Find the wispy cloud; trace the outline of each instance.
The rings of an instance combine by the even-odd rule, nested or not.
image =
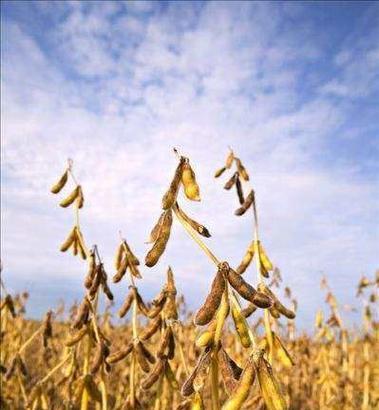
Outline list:
[[[374,223],[378,208],[377,154],[378,110],[378,7],[374,4],[340,5],[345,17],[331,11],[335,6],[270,4],[257,2],[228,3],[86,2],[3,3],[2,151],[3,183],[3,234],[2,249],[7,281],[20,290],[26,277],[36,282],[72,280],[82,276],[83,265],[56,250],[70,226],[72,214],[58,209],[47,189],[62,170],[67,157],[74,158],[76,171],[85,189],[86,205],[83,215],[83,229],[89,241],[99,243],[110,271],[112,255],[121,228],[142,257],[146,251],[145,238],[159,212],[160,200],[176,164],[170,150],[175,145],[190,157],[195,167],[202,190],[203,201],[199,204],[184,204],[190,213],[207,223],[213,234],[210,244],[221,257],[237,263],[251,235],[251,223],[232,217],[234,201],[211,176],[222,162],[228,145],[233,146],[251,170],[261,217],[263,241],[300,301],[300,315],[305,322],[313,312],[320,294],[316,290],[322,271],[328,274],[345,303],[352,301],[354,285],[362,271],[370,275],[377,266],[375,246],[378,242],[378,225]],[[167,263],[174,266],[180,287],[192,301],[204,295],[214,269],[176,226],[166,253],[157,269],[143,271],[148,288],[157,290]],[[350,35],[344,29],[344,17],[354,29]],[[319,19],[328,21],[320,33]]]

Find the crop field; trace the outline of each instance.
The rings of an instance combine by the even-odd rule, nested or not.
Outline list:
[[[8,293],[5,281],[1,281],[1,409],[74,409],[219,410],[255,409],[259,410],[379,409],[379,338],[378,305],[379,271],[368,277],[362,277],[357,284],[357,305],[362,306],[360,323],[354,327],[342,320],[341,307],[325,277],[320,285],[326,297],[320,303],[320,309],[306,334],[296,327],[296,314],[307,301],[297,300],[260,239],[258,203],[259,192],[255,192],[249,177],[249,170],[231,149],[222,165],[215,173],[215,181],[221,189],[236,191],[236,217],[243,217],[252,228],[240,265],[233,266],[220,256],[216,256],[206,243],[211,234],[206,226],[185,213],[179,202],[200,200],[202,194],[195,175],[196,164],[174,149],[178,164],[162,200],[161,215],[149,234],[150,249],[146,255],[135,255],[134,246],[120,235],[120,243],[115,251],[114,266],[104,266],[101,249],[94,245],[89,248],[80,221],[81,212],[85,212],[85,188],[79,184],[80,176],[75,174],[72,160],[50,190],[66,213],[66,208],[74,209],[73,227],[67,232],[62,232],[63,240],[60,250],[83,260],[83,298],[78,304],[64,309],[53,306],[40,321],[27,318],[28,289],[22,294]],[[208,295],[193,312],[186,310],[185,295],[178,294],[175,272],[167,266],[164,286],[152,300],[147,300],[139,289],[144,273],[157,264],[170,242],[176,240],[170,229],[177,223],[190,237],[200,253],[204,253],[214,265],[214,274],[209,283]],[[112,307],[114,300],[112,290],[119,286],[125,289],[124,302],[117,313]]]

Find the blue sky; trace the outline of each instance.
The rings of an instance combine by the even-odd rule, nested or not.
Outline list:
[[[221,165],[230,144],[251,171],[259,208],[263,243],[299,302],[299,325],[309,327],[318,306],[324,300],[318,284],[323,273],[329,276],[330,283],[343,304],[355,304],[355,286],[361,274],[373,275],[378,266],[378,231],[379,5],[374,2],[151,2],[2,2],[2,242],[3,278],[11,291],[31,290],[30,314],[39,315],[62,298],[69,302],[81,296],[85,265],[68,255],[58,253],[58,247],[72,225],[72,212],[57,208],[57,198],[49,194],[49,186],[64,169],[66,158],[74,158],[76,173],[84,188],[86,201],[81,224],[88,243],[98,243],[110,272],[120,229],[142,260],[148,248],[144,242],[159,213],[161,197],[170,180],[176,161],[171,151],[174,145],[192,159],[202,191],[202,201],[196,204],[180,199],[190,215],[206,223],[213,235],[208,244],[219,257],[237,265],[252,235],[249,217],[234,218],[235,198],[222,189],[222,182],[213,180],[213,171]],[[165,255],[154,269],[143,269],[142,292],[149,297],[158,291],[168,264],[175,270],[180,291],[185,292],[190,307],[198,307],[209,286],[215,269],[176,223]],[[126,284],[112,286],[119,304],[126,290]],[[253,282],[256,275],[252,269],[246,273]]]

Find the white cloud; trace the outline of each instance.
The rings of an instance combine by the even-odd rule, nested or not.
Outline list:
[[[297,41],[292,33],[280,34],[281,15],[260,3],[233,8],[226,3],[208,3],[201,8],[183,11],[172,3],[165,14],[153,12],[152,3],[130,5],[137,14],[125,15],[109,4],[109,11],[74,6],[49,33],[55,43],[54,53],[49,53],[15,22],[4,23],[5,49],[2,110],[4,208],[3,252],[6,270],[16,277],[73,277],[81,274],[78,262],[56,250],[72,222],[71,212],[57,208],[57,199],[48,193],[49,186],[63,169],[67,157],[74,157],[76,173],[84,187],[86,202],[83,214],[83,229],[89,243],[98,242],[110,270],[120,228],[142,258],[147,248],[143,243],[159,212],[160,198],[169,182],[176,163],[171,148],[176,146],[192,159],[201,186],[203,199],[202,203],[182,205],[189,213],[208,225],[214,235],[209,243],[219,256],[237,263],[251,236],[249,217],[238,219],[231,215],[236,204],[235,196],[222,190],[222,182],[213,180],[213,172],[223,161],[228,145],[232,145],[252,172],[252,180],[258,196],[263,239],[274,259],[283,269],[284,278],[304,301],[318,284],[321,269],[331,273],[331,281],[340,284],[343,277],[352,287],[362,269],[369,275],[375,268],[373,245],[378,238],[377,229],[367,229],[378,207],[375,197],[378,186],[361,178],[354,164],[321,166],[316,162],[325,146],[348,116],[343,105],[335,105],[328,94],[351,95],[348,80],[367,66],[371,71],[378,64],[375,50],[371,49],[360,63],[349,63],[343,75],[332,79],[320,90],[317,85],[307,100],[301,92],[301,63],[323,53],[316,43]],[[179,287],[188,289],[193,282],[203,285],[188,290],[191,299],[200,290],[203,297],[214,269],[176,225],[163,261],[155,271],[144,269],[146,281],[157,289],[166,264],[172,264],[178,276]],[[354,293],[345,288],[339,291],[348,300]],[[367,82],[361,84],[360,95],[367,96]],[[338,65],[343,60],[341,52],[335,57]],[[149,14],[140,18],[139,11]]]

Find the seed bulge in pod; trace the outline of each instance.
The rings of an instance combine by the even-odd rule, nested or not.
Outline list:
[[[58,181],[52,186],[51,191],[52,193],[56,194],[60,192],[62,190],[66,183],[68,179],[68,170],[66,170],[62,175]]]
[[[239,158],[235,158],[236,163],[238,171],[242,178],[246,181],[250,180],[249,179],[249,176],[245,168],[242,164],[241,160]]]
[[[254,295],[256,294],[256,290],[249,284],[244,280],[242,276],[236,273],[233,269],[229,268],[229,270],[227,274],[227,278],[230,284],[240,295],[240,296],[249,301],[254,303]]]
[[[221,176],[224,172],[226,169],[226,167],[221,167],[223,168],[218,169],[215,173],[214,177],[217,178]]]
[[[118,313],[119,317],[122,318],[126,315],[130,308],[133,302],[135,295],[133,291],[131,290],[125,300]]]
[[[80,189],[81,189],[80,185],[77,185],[75,189],[64,199],[60,202],[60,206],[65,208],[71,205],[78,197],[80,193]]]
[[[226,190],[230,190],[234,185],[236,181],[237,175],[238,177],[238,173],[234,173],[230,179],[225,183],[224,188]]]
[[[247,196],[244,202],[241,206],[240,208],[239,208],[235,211],[235,215],[240,216],[244,214],[250,207],[253,204],[255,196],[254,190],[251,190],[249,194]]]
[[[146,378],[142,380],[141,385],[144,390],[148,390],[149,389],[157,382],[159,378],[163,373],[167,362],[166,359],[161,359],[156,362],[156,363],[152,370]]]
[[[167,192],[164,195],[162,199],[162,207],[165,211],[166,210],[172,207],[174,204],[176,200],[182,176],[183,166],[184,162],[184,158],[182,156],[180,160],[180,161],[175,171],[174,177]]]
[[[186,160],[183,165],[182,178],[182,182],[184,187],[184,191],[187,198],[194,201],[200,201],[200,192],[199,187],[196,180],[195,174],[190,165],[188,161],[189,160]]]
[[[119,361],[124,359],[132,352],[133,348],[133,344],[131,341],[126,347],[108,356],[107,361],[109,364],[113,364]]]
[[[145,329],[141,332],[140,336],[139,336],[141,340],[145,341],[151,338],[160,328],[162,323],[162,319],[161,316],[158,316],[154,319],[156,320],[151,321]]]

